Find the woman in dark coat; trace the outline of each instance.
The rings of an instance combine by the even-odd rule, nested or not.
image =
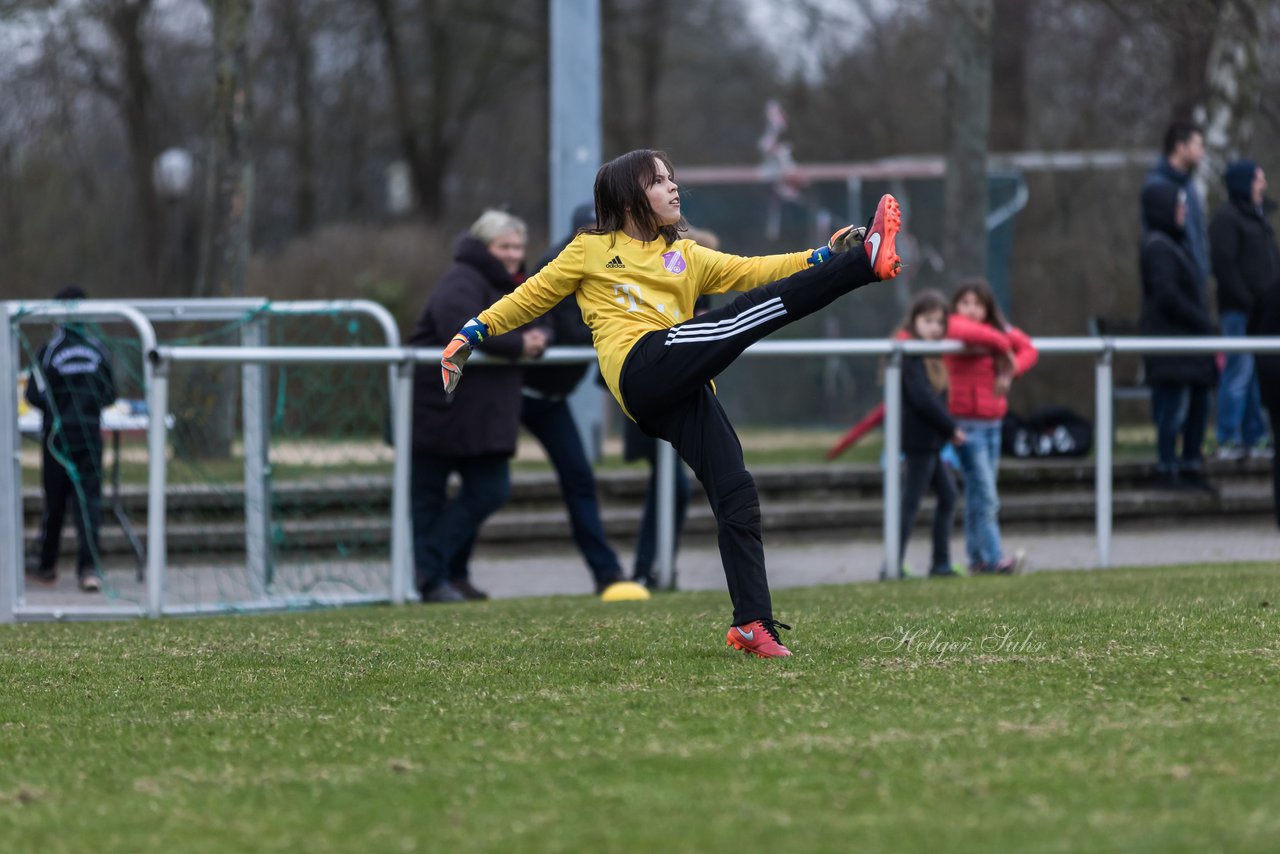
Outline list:
[[[509,458],[515,454],[520,413],[523,367],[490,364],[475,371],[467,385],[446,396],[436,371],[423,368],[415,375],[411,501],[413,521],[416,582],[425,602],[445,602],[484,597],[467,579],[464,566],[483,520],[504,505],[510,496]],[[455,244],[454,262],[431,294],[409,342],[412,347],[443,347],[464,322],[514,288],[525,258],[526,227],[521,220],[502,211],[486,211]],[[550,342],[544,327],[514,331],[487,339],[477,348],[490,355],[510,359],[538,357]],[[456,497],[447,498],[448,477],[456,471],[463,483]]]
[[[1142,191],[1142,205],[1149,231],[1144,235],[1140,261],[1143,291],[1140,329],[1143,336],[1178,337],[1210,336],[1215,332],[1204,279],[1185,245],[1186,200],[1183,189],[1167,183],[1150,184]],[[1202,447],[1208,418],[1210,390],[1217,378],[1213,354],[1207,354],[1152,355],[1144,358],[1146,378],[1152,389],[1152,412],[1156,427],[1160,482],[1163,486],[1213,490],[1205,478]],[[1181,457],[1176,453],[1179,433],[1182,439]]]

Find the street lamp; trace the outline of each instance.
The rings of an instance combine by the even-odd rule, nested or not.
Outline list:
[[[185,267],[183,259],[184,204],[190,192],[194,175],[194,161],[191,153],[179,147],[172,147],[162,152],[154,161],[152,178],[154,187],[159,198],[163,200],[167,211],[166,222],[167,233],[160,270],[168,292],[181,292],[185,283]]]

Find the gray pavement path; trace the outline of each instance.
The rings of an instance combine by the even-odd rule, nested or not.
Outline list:
[[[1115,532],[1112,549],[1112,566],[1153,566],[1191,563],[1272,561],[1280,571],[1280,529],[1257,519],[1241,523],[1124,525]],[[813,535],[771,535],[765,539],[771,586],[777,588],[875,581],[881,564],[880,544],[872,540],[850,540],[824,533]],[[567,545],[523,551],[511,546],[480,545],[472,562],[473,582],[496,598],[589,593],[592,588],[590,577],[577,552]],[[280,567],[277,573],[282,589],[332,596],[385,589],[389,567],[385,561],[346,561]],[[1016,528],[1005,532],[1006,550],[1025,549],[1029,556],[1029,571],[1095,569],[1097,543],[1090,529],[1037,532]],[[171,602],[188,604],[251,598],[251,589],[242,564],[229,563],[171,568]],[[714,540],[708,537],[689,538],[678,556],[679,588],[687,590],[725,590],[725,582]],[[66,572],[55,587],[29,586],[25,600],[32,605],[54,606],[107,604],[107,596],[80,593]],[[115,603],[144,602],[144,591],[129,567],[108,572]],[[908,552],[908,562],[917,568],[929,565],[927,533],[918,529]],[[953,540],[953,558],[963,557],[963,541],[959,536]],[[630,543],[621,543],[624,564],[629,564]]]
[[[1113,534],[1112,566],[1150,566],[1213,562],[1274,561],[1280,570],[1280,529],[1255,520],[1245,524],[1125,526]],[[823,533],[811,536],[789,535],[766,536],[765,547],[770,583],[775,588],[876,581],[883,557],[879,540],[843,540]],[[474,583],[496,597],[584,593],[590,589],[590,576],[577,554],[560,549],[553,553],[516,556],[505,550],[480,548],[472,562]],[[1097,565],[1097,545],[1092,529],[1038,533],[1015,530],[1004,533],[1005,550],[1026,549],[1029,559],[1028,571],[1095,569]],[[677,560],[678,587],[688,590],[725,589],[724,575],[714,540],[700,537],[682,547]],[[927,568],[930,557],[927,531],[917,529],[906,558],[912,567]],[[952,560],[963,560],[963,536],[952,538]]]

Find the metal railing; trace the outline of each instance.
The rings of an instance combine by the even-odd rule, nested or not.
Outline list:
[[[1280,353],[1280,337],[1214,338],[1118,338],[1098,337],[1090,338],[1035,338],[1032,343],[1041,355],[1092,355],[1095,359],[1095,521],[1099,568],[1111,566],[1114,411],[1112,361],[1116,353],[1155,354]],[[901,457],[901,368],[904,355],[936,355],[965,351],[959,342],[883,341],[822,341],[776,341],[759,343],[746,350],[745,356],[765,357],[850,355],[886,357],[885,386],[884,454],[887,462],[885,470],[883,539],[886,567],[898,566],[900,529],[901,473],[896,461]]]
[[[409,503],[409,470],[412,442],[412,403],[414,366],[422,362],[436,369],[440,351],[396,346],[346,348],[241,346],[237,347],[157,346],[147,319],[125,304],[96,303],[78,310],[64,309],[62,316],[86,317],[113,313],[134,323],[144,344],[148,404],[151,417],[148,440],[150,458],[146,613],[155,616],[180,610],[164,608],[165,540],[165,492],[169,367],[178,362],[215,362],[257,366],[306,363],[386,364],[391,371],[393,420],[392,569],[390,601],[406,602],[412,579]],[[1091,355],[1095,361],[1095,479],[1098,566],[1109,567],[1112,526],[1113,357],[1117,353],[1160,354],[1213,353],[1280,353],[1280,337],[1260,338],[1038,338],[1033,342],[1041,355]],[[961,343],[887,340],[797,340],[760,342],[745,351],[744,357],[765,358],[851,356],[885,358],[885,458],[898,461],[901,451],[901,369],[904,356],[963,352]],[[674,479],[670,473],[674,453],[668,443],[658,442],[658,570],[660,583],[670,585],[675,522]],[[884,551],[887,567],[898,565],[901,477],[898,464],[888,464],[884,476]],[[20,555],[21,509],[7,507],[8,495],[0,495],[0,534],[12,535],[14,546],[0,554],[0,563]],[[596,353],[589,347],[548,349],[540,363],[578,363],[594,361]],[[16,421],[15,396],[6,391],[0,402],[0,439],[7,441]],[[0,622],[15,618],[16,586],[4,582],[0,586]],[[14,342],[0,348],[0,376],[9,368],[16,375]],[[468,367],[496,361],[477,353]],[[20,484],[19,463],[15,452],[11,470]],[[22,572],[20,560],[12,566],[14,574]],[[5,337],[12,329],[6,322]]]

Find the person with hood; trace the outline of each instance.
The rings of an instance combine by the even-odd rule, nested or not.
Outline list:
[[[1252,160],[1242,159],[1229,164],[1223,176],[1229,199],[1215,213],[1210,226],[1211,260],[1217,284],[1218,307],[1222,335],[1236,337],[1246,334],[1247,319],[1254,302],[1254,292],[1271,284],[1280,274],[1280,255],[1265,205],[1275,206],[1265,199],[1266,180],[1264,171]],[[1218,458],[1238,460],[1246,455],[1264,457],[1272,453],[1266,442],[1267,427],[1263,413],[1253,354],[1233,353],[1227,355],[1218,390],[1217,432]]]
[[[451,394],[444,391],[433,370],[415,373],[411,489],[416,583],[424,602],[452,602],[488,598],[470,583],[465,566],[480,525],[510,497],[509,459],[516,451],[524,368],[516,365],[487,365],[476,370],[470,383]],[[487,209],[455,244],[453,266],[448,269],[429,298],[408,344],[415,347],[442,347],[461,324],[514,289],[522,276],[527,230],[523,220],[502,211]],[[538,357],[551,341],[546,328],[523,328],[487,338],[478,348],[489,355],[510,359]],[[451,473],[461,476],[461,490],[449,499],[446,486]]]
[[[1280,335],[1280,250],[1269,224],[1264,218],[1261,222],[1267,226],[1268,239],[1267,244],[1270,260],[1269,268],[1248,279],[1252,297],[1247,327],[1248,335],[1275,337]],[[1259,382],[1261,401],[1269,414],[1273,448],[1280,440],[1280,353],[1266,353],[1255,356],[1255,365]],[[1280,526],[1280,455],[1273,458],[1273,504],[1277,525]],[[1259,168],[1255,174],[1255,182],[1261,181],[1265,190],[1265,177]],[[1264,212],[1274,207],[1264,200]]]
[[[525,367],[520,422],[542,445],[556,472],[562,497],[568,511],[573,539],[592,574],[597,594],[615,583],[626,579],[617,554],[606,539],[598,499],[596,481],[567,399],[578,386],[590,366],[586,364],[548,364]],[[545,315],[556,343],[563,346],[592,346],[592,335],[573,297],[566,297]],[[581,229],[595,225],[595,213],[593,204],[584,204],[573,210],[570,234],[539,261],[535,274],[555,259]]]
[[[1143,217],[1150,227],[1143,238],[1140,256],[1142,291],[1140,332],[1143,336],[1170,337],[1211,336],[1215,331],[1208,303],[1205,281],[1185,242],[1185,227],[1188,220],[1187,191],[1170,182],[1149,183],[1142,191]],[[1213,491],[1204,474],[1202,446],[1208,418],[1209,392],[1217,377],[1214,356],[1207,354],[1145,355],[1145,378],[1151,387],[1152,413],[1157,433],[1158,475],[1160,486]],[[1177,450],[1179,435],[1183,439],[1180,459]]]
[[[1206,280],[1210,273],[1210,255],[1205,223],[1204,205],[1193,178],[1205,155],[1203,132],[1198,125],[1184,121],[1176,121],[1167,128],[1163,142],[1163,156],[1148,173],[1145,179],[1143,189],[1155,184],[1165,184],[1185,191],[1187,211],[1183,242],[1198,269],[1201,279]],[[1153,227],[1143,208],[1142,223],[1144,233]]]
[[[101,341],[87,334],[78,323],[57,325],[53,337],[37,351],[25,394],[28,402],[42,413],[42,483],[44,502],[37,557],[28,567],[30,576],[43,583],[55,583],[64,517],[70,500],[79,540],[77,574],[81,591],[96,592],[102,589],[98,547],[102,513],[102,452],[101,411],[116,399],[116,390],[109,352]],[[85,290],[71,285],[55,294],[56,300],[75,301],[86,299]]]

